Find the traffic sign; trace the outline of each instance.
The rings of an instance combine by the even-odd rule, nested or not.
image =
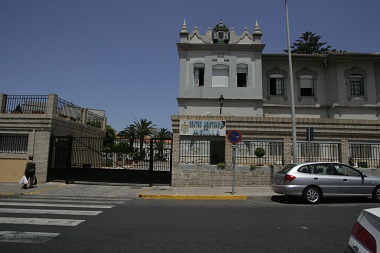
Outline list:
[[[240,131],[236,130],[232,130],[228,133],[227,138],[228,139],[230,143],[235,144],[239,143],[242,139],[242,135]]]

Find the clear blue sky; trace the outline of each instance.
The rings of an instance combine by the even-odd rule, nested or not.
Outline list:
[[[229,27],[233,27],[237,34],[241,34],[245,26],[251,33],[257,19],[263,35],[262,39],[266,46],[263,53],[282,53],[287,46],[285,15],[285,0],[221,0],[217,1],[197,0],[188,1],[178,0],[58,0],[0,0],[0,92],[11,95],[46,95],[52,93],[79,106],[105,110],[110,125],[119,132],[135,120],[146,118],[158,126],[171,129],[171,115],[177,114],[177,104],[179,72],[179,62],[176,44],[179,40],[179,34],[184,18],[191,33],[196,25],[202,34],[222,19]],[[336,49],[352,52],[380,52],[380,0],[321,0],[317,1],[297,0],[289,0],[289,11],[291,38],[292,43],[305,31],[312,31],[322,36],[322,40]]]

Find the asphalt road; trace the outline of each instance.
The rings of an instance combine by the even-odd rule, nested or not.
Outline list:
[[[365,208],[378,207],[379,205],[363,199],[329,200],[317,205],[304,205],[301,200],[279,196],[271,199],[266,197],[251,199],[247,201],[192,201],[125,199],[71,197],[26,196],[0,199],[0,252],[170,252],[343,252],[348,240],[351,228],[361,210]],[[51,210],[40,213],[31,213],[31,210]],[[64,214],[70,210],[78,213]],[[16,214],[14,209],[24,210]],[[41,225],[37,225],[43,221],[48,223]],[[36,243],[24,243],[29,240]],[[20,224],[25,219],[26,224]],[[62,221],[69,222],[62,225]]]

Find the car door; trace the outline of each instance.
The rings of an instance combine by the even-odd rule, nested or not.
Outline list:
[[[333,166],[337,171],[339,174],[340,179],[341,177],[342,194],[347,195],[371,195],[372,191],[374,187],[370,182],[366,182],[365,178],[361,172],[347,165],[335,163],[334,162]]]
[[[340,195],[341,193],[341,180],[337,174],[338,173],[334,173],[334,169],[331,165],[330,163],[317,163],[313,165],[314,167],[312,177],[313,184],[315,184],[319,186],[322,190],[324,196],[329,196]]]

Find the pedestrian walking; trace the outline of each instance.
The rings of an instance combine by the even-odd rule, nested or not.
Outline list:
[[[26,164],[25,170],[24,174],[27,179],[29,182],[29,188],[34,188],[33,184],[35,175],[35,170],[36,170],[34,161],[33,160],[33,156],[29,156],[29,158]],[[24,184],[24,188],[26,189],[27,188],[27,184]]]

